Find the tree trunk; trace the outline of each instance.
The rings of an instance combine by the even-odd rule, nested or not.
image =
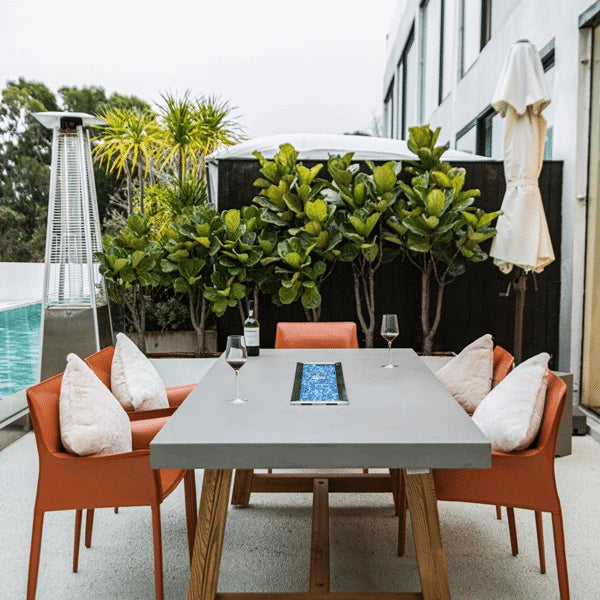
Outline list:
[[[366,348],[373,348],[374,344],[375,321],[376,317],[375,308],[375,270],[369,265],[362,264],[359,266],[353,263],[354,292],[356,312],[362,332],[364,336]]]
[[[127,200],[128,206],[128,216],[133,213],[133,184],[132,179],[131,172],[126,161],[124,167],[124,171],[126,179]]]
[[[145,194],[144,185],[143,166],[140,159],[137,166],[139,183],[140,199],[140,203],[139,208],[142,215],[144,214],[144,192]]]
[[[431,323],[430,310],[431,312],[431,266],[429,263],[426,268],[422,271],[422,298],[421,315],[423,338],[423,355],[430,355],[433,353],[435,337],[440,324],[443,302],[443,296],[446,283],[444,282],[438,283],[435,305],[435,309],[433,323]]]
[[[184,152],[181,148],[179,151],[179,172],[178,176],[180,189],[182,187],[184,178],[185,161],[185,157]]]
[[[196,344],[195,353],[196,357],[204,357],[206,352],[206,324],[208,309],[208,304],[203,295],[201,290],[193,290],[188,294],[189,304],[190,318],[196,334]]]

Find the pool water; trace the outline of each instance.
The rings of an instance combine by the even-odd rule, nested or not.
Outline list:
[[[0,311],[0,400],[5,397],[31,385],[38,381],[41,317],[41,304],[31,304]]]

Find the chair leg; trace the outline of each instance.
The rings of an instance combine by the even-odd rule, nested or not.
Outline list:
[[[399,469],[389,469],[389,472],[391,481],[393,498],[395,510],[395,516],[398,516],[398,498],[399,476]]]
[[[552,513],[552,523],[553,527],[555,551],[559,584],[560,600],[570,600],[568,574],[565,547],[563,522],[561,509],[556,513]]]
[[[81,532],[82,516],[82,510],[78,509],[76,512],[75,523],[74,538],[73,561],[73,572],[76,573],[78,572],[78,565],[80,545]]]
[[[119,513],[119,507],[114,507],[114,513],[117,514]]]
[[[94,509],[87,509],[86,513],[85,534],[85,547],[90,549],[92,541],[93,524],[94,518]]]
[[[398,516],[399,520],[398,533],[398,556],[403,556],[405,552],[406,522],[407,506],[406,491],[404,475],[404,471],[400,469],[398,480]]]
[[[152,506],[152,523],[153,535],[154,557],[155,583],[155,590],[156,600],[164,600],[163,567],[162,544],[161,518],[160,513],[160,505]]]
[[[196,487],[194,470],[187,471],[184,479],[186,516],[188,540],[188,546],[190,561],[191,563],[197,518],[197,504]]]
[[[518,555],[518,544],[514,512],[514,508],[510,507],[507,507],[507,514],[509,527],[509,531],[511,546],[511,551],[513,556]]]
[[[34,510],[29,566],[27,593],[27,600],[35,600],[37,584],[40,556],[44,515],[43,511]]]
[[[541,511],[535,511],[535,517],[538,547],[540,568],[540,572],[544,574],[546,573],[545,554],[544,536],[543,527],[543,516]]]
[[[501,506],[500,505],[496,505],[496,518],[497,520],[501,520],[502,518]]]

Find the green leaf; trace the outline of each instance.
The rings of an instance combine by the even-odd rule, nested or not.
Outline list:
[[[118,258],[114,261],[113,266],[113,272],[118,273],[128,264],[128,260],[124,258]]]
[[[383,194],[383,193],[392,191],[396,183],[396,175],[392,166],[388,163],[384,165],[375,167],[373,174],[373,178],[378,193]]]
[[[288,252],[283,258],[286,263],[295,269],[299,269],[302,263],[302,259],[300,255],[296,252]]]
[[[438,217],[442,212],[444,208],[445,202],[445,196],[443,192],[439,189],[432,189],[427,196],[426,205],[428,213],[433,216]]]
[[[307,202],[305,206],[305,212],[309,219],[322,223],[326,220],[328,215],[327,208],[327,204],[323,199],[317,199],[311,202]]]
[[[232,209],[225,212],[223,218],[226,228],[229,233],[236,233],[240,225],[241,219],[240,211],[237,209]]]
[[[307,288],[303,294],[301,299],[303,307],[308,310],[318,308],[321,304],[322,298],[320,293],[316,287],[310,287],[312,288]]]

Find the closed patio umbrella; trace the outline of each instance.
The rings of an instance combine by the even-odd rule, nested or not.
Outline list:
[[[503,213],[497,221],[497,234],[492,243],[490,254],[502,272],[509,273],[515,269],[514,283],[516,298],[514,354],[517,362],[521,362],[522,354],[523,320],[527,277],[530,272],[539,273],[555,259],[537,179],[542,168],[547,124],[542,112],[551,101],[546,85],[542,64],[535,46],[527,40],[521,40],[511,46],[503,66],[491,105],[506,119],[504,142],[504,165],[507,188],[502,205]]]

